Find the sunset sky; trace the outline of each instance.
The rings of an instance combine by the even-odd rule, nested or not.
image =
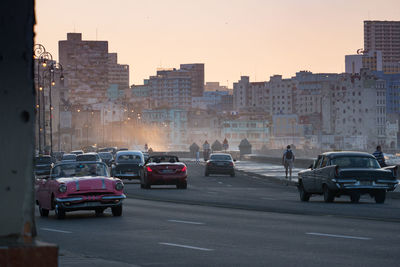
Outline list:
[[[42,44],[58,59],[58,40],[66,40],[66,32],[82,32],[84,40],[107,40],[109,44],[109,52],[117,52],[119,63],[130,65],[130,84],[142,84],[144,79],[154,74],[159,67],[178,67],[182,63],[205,63],[205,81],[218,81],[225,86],[228,82],[229,87],[243,75],[250,76],[251,81],[267,81],[271,75],[280,74],[286,77],[294,76],[297,71],[304,70],[315,72],[344,72],[344,54],[354,54],[357,49],[363,47],[363,20],[400,20],[400,0],[394,0],[212,0],[75,0],[36,0],[36,43]]]

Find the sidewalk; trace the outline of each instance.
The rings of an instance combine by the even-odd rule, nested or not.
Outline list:
[[[243,172],[250,174],[255,175],[262,177],[266,177],[275,179],[284,183],[288,180],[285,179],[285,170],[282,165],[278,165],[267,163],[263,163],[247,161],[237,161],[235,164],[236,169]],[[298,177],[297,175],[299,171],[304,169],[294,167],[292,171],[292,180],[290,184],[295,186],[298,181]]]

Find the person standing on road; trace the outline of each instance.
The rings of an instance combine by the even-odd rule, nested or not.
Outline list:
[[[196,154],[196,164],[199,164],[200,162],[199,158],[200,156],[200,151],[197,151]]]
[[[293,165],[295,158],[295,156],[292,150],[290,145],[288,145],[287,148],[284,153],[282,159],[282,163],[285,168],[285,177],[287,181],[286,180],[286,185],[288,185],[292,178],[292,171]],[[288,178],[288,171],[289,173],[289,180],[287,180]]]
[[[376,150],[373,154],[373,155],[377,160],[381,167],[382,168],[387,166],[382,150],[381,146],[379,144],[376,148]]]

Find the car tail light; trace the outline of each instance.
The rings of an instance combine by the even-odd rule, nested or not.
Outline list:
[[[152,172],[153,170],[148,166],[147,165],[146,169],[148,172]]]
[[[234,166],[234,163],[232,162],[229,163],[230,166]]]
[[[179,171],[184,172],[187,170],[187,167],[185,166]]]

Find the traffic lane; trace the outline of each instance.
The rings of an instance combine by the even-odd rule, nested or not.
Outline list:
[[[173,266],[263,266],[267,265],[276,266],[318,266],[322,264],[330,266],[341,264],[348,266],[373,266],[379,264],[390,266],[397,266],[397,255],[400,244],[400,232],[398,223],[360,220],[322,216],[312,216],[281,214],[187,205],[128,199],[125,203],[123,217],[112,217],[108,211],[104,216],[96,217],[90,212],[80,212],[68,214],[66,220],[56,220],[54,216],[47,218],[37,217],[38,232],[42,240],[59,244],[61,249],[82,254],[89,258],[97,258],[140,265]],[[60,230],[50,231],[46,229]]]
[[[184,190],[178,190],[173,186],[153,186],[151,190],[140,189],[139,184],[126,184],[125,190],[128,198],[137,198],[164,201],[174,201],[180,203],[185,203],[255,210],[285,213],[319,215],[326,215],[356,217],[372,219],[400,221],[400,200],[388,198],[384,204],[376,204],[374,200],[367,195],[363,196],[358,204],[351,203],[349,196],[344,196],[335,199],[335,203],[325,203],[322,196],[312,196],[310,202],[300,202],[297,188],[293,186],[286,186],[269,179],[265,179],[239,172],[233,177],[221,175],[217,175],[206,177],[204,175],[204,166],[188,162],[188,189]]]

